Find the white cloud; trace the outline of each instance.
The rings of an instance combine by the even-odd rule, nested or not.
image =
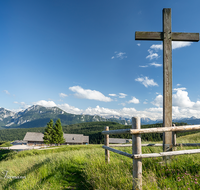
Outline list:
[[[62,93],[60,93],[59,96],[63,98],[67,97],[69,95]]]
[[[193,43],[191,42],[177,41],[172,41],[172,49],[176,49],[189,46]],[[162,43],[160,44],[154,44],[150,46],[150,48],[156,50],[156,51],[161,50],[163,50],[163,44]]]
[[[194,106],[195,104],[196,103],[192,102],[188,96],[188,92],[183,90],[186,90],[186,88],[177,88],[176,91],[177,91],[175,95],[174,93],[172,96],[173,106],[177,106],[181,108],[185,107],[184,108],[190,107],[190,108]]]
[[[148,104],[148,102],[144,101],[143,104]]]
[[[180,88],[175,88],[172,90],[176,91],[181,90],[186,90],[186,88],[184,87]]]
[[[10,95],[10,93],[6,90],[3,91],[8,95]]]
[[[181,84],[177,84],[177,86],[181,86]]]
[[[37,102],[32,103],[35,105],[38,105],[46,107],[54,107],[57,105],[52,101],[41,100]]]
[[[119,52],[115,51],[114,54],[115,52],[115,56],[112,56],[111,59],[118,58],[123,59],[128,57],[125,55],[127,53],[123,52]]]
[[[114,94],[109,94],[109,96],[110,96],[114,97],[118,95]]]
[[[157,86],[159,85],[155,82],[154,81],[153,79],[149,79],[148,77],[141,77],[134,80],[140,82],[146,87],[151,86]]]
[[[139,65],[139,67],[145,68],[149,66],[148,65],[144,65],[144,66]]]
[[[119,98],[125,98],[127,95],[128,94],[120,93],[119,94]]]
[[[82,114],[83,110],[80,109],[73,106],[68,105],[70,104],[64,103],[66,104],[59,104],[56,106],[63,110],[67,112],[67,113],[76,114]]]
[[[163,105],[163,96],[161,95],[159,95],[155,97],[157,98],[153,99],[155,100],[151,102],[152,104],[158,107],[162,107]]]
[[[162,67],[162,64],[158,64],[154,62],[149,64],[152,66],[158,67]]]
[[[172,49],[175,49],[189,46],[193,43],[191,42],[177,41],[173,41],[172,44]]]
[[[153,51],[149,49],[148,52],[151,54],[146,57],[148,59],[149,58],[151,60],[155,58],[158,58],[159,57],[157,53],[153,53]]]
[[[109,97],[104,96],[101,92],[95,90],[85,89],[81,88],[83,87],[77,86],[72,86],[74,87],[69,87],[69,90],[73,91],[74,93],[75,91],[75,96],[78,98],[88,99],[101,101],[105,102],[109,102],[114,101]]]
[[[137,46],[141,46],[140,42],[139,44],[138,42]]]
[[[150,48],[156,50],[156,51],[161,50],[163,49],[163,45],[161,44],[152,44],[154,45],[150,46]]]
[[[134,97],[132,99],[128,101],[128,103],[132,103],[137,104],[139,103],[139,99],[138,99]]]

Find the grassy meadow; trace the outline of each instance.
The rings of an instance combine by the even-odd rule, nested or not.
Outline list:
[[[0,190],[59,190],[69,189],[72,190],[109,190],[122,189],[127,190],[132,189],[132,159],[110,152],[111,156],[109,165],[105,163],[105,151],[102,147],[102,145],[73,145],[71,146],[60,146],[59,148],[42,150],[36,150],[22,151],[18,153],[13,151],[5,150],[0,150]],[[193,190],[200,189],[200,154],[195,154],[191,155],[173,156],[170,164],[166,165],[159,164],[162,160],[162,158],[147,158],[143,159],[143,190],[152,190],[157,189],[166,190],[171,189],[175,190],[182,189]],[[200,142],[200,133],[199,133],[177,138],[177,143],[189,143]],[[143,153],[163,152],[161,147],[142,147]],[[120,147],[119,149],[126,152],[131,153],[131,147]],[[198,147],[184,147],[181,149],[187,149],[196,148]],[[180,150],[181,146],[176,148]]]

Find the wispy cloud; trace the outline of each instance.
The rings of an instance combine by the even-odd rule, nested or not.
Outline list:
[[[105,102],[109,102],[114,101],[109,97],[104,96],[101,92],[95,90],[85,89],[81,88],[83,87],[77,86],[72,86],[74,87],[69,87],[69,91],[70,90],[74,92],[76,93],[74,95],[78,98],[88,99],[92,100],[96,100]]]
[[[6,90],[3,91],[8,95],[10,95],[10,93]]]
[[[140,65],[139,66],[139,67],[146,68],[149,66],[147,65],[142,65],[144,66]]]
[[[128,57],[125,55],[127,53],[123,52],[119,52],[115,51],[114,53],[116,54],[110,58],[112,59],[116,58],[123,59]]]
[[[140,77],[134,80],[140,82],[146,87],[151,86],[158,86],[158,85],[155,81],[154,83],[154,79],[150,79],[147,77]]]
[[[119,94],[119,98],[125,98],[127,95],[128,94],[120,93]]]
[[[109,94],[109,96],[110,96],[114,97],[118,95],[114,94]]]
[[[139,44],[138,42],[137,46],[141,46],[140,42]]]
[[[62,93],[60,93],[59,96],[63,98],[67,97],[69,95]]]
[[[146,58],[146,59],[150,59],[151,60],[155,58],[158,58],[159,57],[157,53],[153,53],[153,51],[149,49],[149,51],[148,49],[149,54]]]
[[[154,62],[149,64],[151,65],[149,66],[162,67],[162,64],[159,64]]]

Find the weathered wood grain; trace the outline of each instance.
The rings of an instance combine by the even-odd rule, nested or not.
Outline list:
[[[121,155],[128,156],[126,157],[132,158],[132,154],[131,154],[118,150],[112,148],[104,145],[104,146],[101,147],[107,150],[109,150],[113,152],[117,153]]]
[[[135,34],[135,40],[147,40],[162,41],[164,38],[164,32],[148,32],[136,31]],[[171,40],[174,41],[185,41],[198,42],[199,40],[199,33],[186,33],[176,32],[172,32],[171,35]]]
[[[159,40],[159,41],[163,39],[163,33],[161,32],[144,32],[136,31],[135,34],[135,40]]]
[[[200,125],[188,125],[186,126],[167,127],[153,128],[152,128],[138,129],[130,129],[130,134],[136,134],[151,133],[157,133],[168,132],[177,131],[177,132],[181,131],[184,132],[182,131],[186,132],[189,131],[200,130]]]
[[[114,130],[106,131],[102,131],[102,134],[137,134],[154,133],[158,133],[174,131],[181,132],[185,132],[197,130],[200,130],[200,125],[186,125],[188,126],[184,126],[168,127],[153,128],[137,129],[124,129]]]
[[[189,154],[193,154],[200,153],[200,149],[193,149],[191,150],[174,151],[164,152],[159,153],[143,154],[137,154],[133,155],[134,160],[135,159],[148,158],[158,157],[173,156],[180,155]]]
[[[175,144],[175,146],[200,146],[200,143],[177,143],[179,144]]]
[[[198,42],[199,40],[199,33],[183,33],[173,32],[172,35],[172,40],[175,41],[189,41]]]
[[[142,188],[142,159],[133,159],[133,190],[141,190]],[[137,135],[132,135],[132,154],[142,154],[141,141],[141,135],[139,134],[135,134]],[[135,130],[139,130],[141,129],[141,125],[140,118],[138,117],[132,117],[132,129]]]
[[[108,163],[110,162],[110,155],[109,150],[105,149],[105,162]],[[103,137],[105,138],[104,143],[104,145],[109,147],[109,135],[107,134]],[[109,131],[109,127],[107,125],[105,128],[106,131]]]

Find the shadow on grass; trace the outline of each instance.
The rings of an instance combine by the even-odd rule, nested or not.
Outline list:
[[[84,165],[76,165],[72,163],[71,165],[57,167],[56,170],[52,170],[55,172],[50,172],[50,174],[45,177],[40,179],[39,181],[35,183],[35,185],[28,189],[30,190],[43,189],[44,184],[49,184],[49,189],[59,189],[66,190],[64,189],[71,190],[88,190],[86,189],[91,190],[92,186],[86,181],[84,177],[84,173],[82,171],[82,167],[83,169]],[[43,166],[49,164],[53,161],[49,158],[48,158],[43,161],[34,165],[30,168],[23,172],[18,175],[20,176],[26,176],[38,170]],[[16,185],[22,180],[27,180],[22,178],[23,179],[12,179],[12,181],[8,181],[4,186],[3,189],[8,189],[12,188],[15,189]],[[60,176],[58,180],[57,174]],[[62,168],[65,167],[65,169]],[[55,187],[55,188],[52,187],[56,186]],[[60,175],[61,172],[61,177]],[[57,184],[52,184],[55,183]]]
[[[0,161],[11,159],[18,153],[16,151],[10,150],[4,149],[6,150],[2,149],[0,151]]]

